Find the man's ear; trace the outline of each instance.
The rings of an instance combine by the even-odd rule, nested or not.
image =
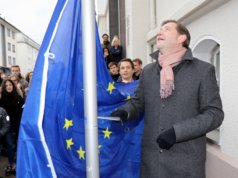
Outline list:
[[[179,34],[178,41],[179,43],[183,43],[185,40],[186,42],[187,36],[184,34],[180,35]]]

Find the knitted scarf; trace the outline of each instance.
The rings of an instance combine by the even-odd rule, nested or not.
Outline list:
[[[166,98],[171,95],[173,90],[175,90],[174,81],[174,75],[173,70],[172,68],[180,63],[187,49],[183,47],[184,48],[175,51],[175,52],[168,54],[164,55],[160,53],[159,54],[158,61],[160,65],[162,68],[160,72],[160,95],[162,99]]]

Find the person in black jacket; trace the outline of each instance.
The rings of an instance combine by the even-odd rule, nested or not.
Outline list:
[[[3,107],[6,111],[10,118],[11,122],[9,134],[8,134],[6,139],[9,145],[7,149],[11,152],[9,154],[12,159],[13,156],[13,159],[9,161],[9,165],[5,168],[5,171],[6,175],[11,174],[15,174],[16,166],[14,158],[14,149],[12,145],[15,145],[15,148],[17,148],[17,143],[19,130],[21,117],[22,114],[24,101],[22,97],[18,94],[17,89],[15,85],[12,80],[6,79],[8,80],[3,81],[1,86],[1,90],[0,107]]]
[[[116,61],[115,62],[119,63],[120,61],[123,57],[123,49],[121,45],[120,46],[120,41],[118,37],[119,36],[114,36],[113,40],[112,41],[112,45],[110,49],[110,54],[114,57],[112,58]]]
[[[107,34],[103,34],[102,37],[102,42],[101,47],[103,48],[101,49],[106,48],[110,49],[111,45],[110,46],[109,35]]]
[[[115,62],[110,62],[108,66],[109,68],[110,73],[113,80],[113,81],[117,82],[118,79],[120,75],[119,73],[119,69],[117,63]]]
[[[0,107],[3,107],[7,112],[10,118],[11,122],[11,129],[14,134],[15,136],[16,134],[16,139],[17,141],[19,129],[21,117],[23,109],[22,107],[24,103],[24,101],[22,97],[18,94],[17,89],[13,82],[14,81],[8,80],[3,81],[2,85],[1,86],[2,91],[1,92]]]
[[[106,64],[108,69],[109,69],[109,66],[108,66],[110,62],[114,62],[116,60],[114,60],[112,55],[111,55],[109,50],[106,46],[104,49],[103,47],[103,53]]]
[[[10,129],[10,117],[8,116],[6,111],[1,106],[0,108],[0,153],[1,151],[1,146],[2,144],[5,146],[7,154],[9,164],[8,165],[5,169],[6,175],[10,174],[11,173],[15,174],[16,162],[14,158],[14,143],[12,133]]]
[[[134,66],[134,70],[133,79],[135,80],[139,80],[140,75],[142,72],[142,60],[138,58],[135,58],[133,61]]]

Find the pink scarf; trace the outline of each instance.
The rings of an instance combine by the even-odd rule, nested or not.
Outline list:
[[[181,49],[169,54],[163,55],[160,52],[159,54],[158,61],[159,63],[162,68],[160,72],[160,95],[162,99],[166,98],[171,95],[173,90],[175,90],[174,81],[174,75],[173,70],[172,68],[180,63],[187,49],[185,48],[183,48]]]

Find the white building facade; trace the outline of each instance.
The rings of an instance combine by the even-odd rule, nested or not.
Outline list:
[[[0,17],[0,66],[5,68],[9,68],[13,65],[19,65],[21,69],[21,73],[24,75],[28,72],[33,70],[40,46],[39,44],[35,42],[11,24],[4,19]]]
[[[35,42],[28,37],[22,33],[17,33],[16,36],[17,50],[17,54],[16,58],[18,60],[16,61],[19,66],[20,66],[22,75],[23,74],[25,74],[28,72],[33,71],[34,67],[38,54],[40,46]]]
[[[195,56],[211,63],[216,67],[217,77],[224,108],[225,116],[224,122],[220,128],[207,136],[216,143],[212,147],[208,146],[208,159],[212,158],[222,160],[221,162],[236,169],[236,177],[238,177],[238,117],[238,76],[238,54],[236,51],[238,44],[238,22],[235,20],[238,15],[238,0],[166,0],[125,0],[125,24],[126,42],[124,47],[127,51],[126,56],[132,59],[138,57],[142,59],[144,66],[152,61],[149,54],[155,50],[155,39],[161,24],[164,20],[170,19],[174,19],[179,21],[186,25],[191,34],[191,41],[190,46]],[[108,10],[104,10],[104,14],[98,16],[99,29],[100,33],[110,32],[107,19],[110,14]],[[207,177],[218,177],[214,173],[207,173]],[[214,150],[210,155],[209,150]],[[206,167],[212,169],[211,165]],[[103,24],[99,23],[103,20]]]

